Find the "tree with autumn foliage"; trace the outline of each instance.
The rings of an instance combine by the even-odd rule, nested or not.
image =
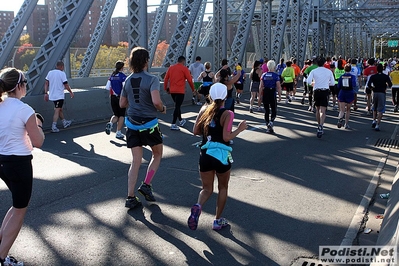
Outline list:
[[[155,53],[154,58],[152,62],[152,67],[161,67],[166,56],[169,46],[169,45],[165,40],[163,41],[162,41],[157,44],[157,48]]]

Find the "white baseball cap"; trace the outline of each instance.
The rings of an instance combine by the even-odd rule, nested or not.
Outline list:
[[[212,100],[216,100],[218,99],[225,100],[227,95],[227,86],[221,83],[216,83],[212,85],[210,89],[210,96]]]

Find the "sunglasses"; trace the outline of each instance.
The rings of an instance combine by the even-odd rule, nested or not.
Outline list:
[[[27,79],[25,79],[21,81],[20,84],[23,83],[27,84]]]

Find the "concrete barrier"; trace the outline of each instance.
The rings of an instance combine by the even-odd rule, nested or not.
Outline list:
[[[386,208],[384,213],[384,217],[379,234],[376,245],[379,246],[396,246],[398,252],[399,248],[399,172],[397,168],[393,182]],[[386,265],[384,266],[393,265],[398,265],[396,261],[394,263],[381,263],[377,264],[373,263],[369,265],[375,266],[378,265]],[[397,256],[396,260],[397,260],[399,259]]]

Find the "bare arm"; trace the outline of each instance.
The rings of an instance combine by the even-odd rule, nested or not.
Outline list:
[[[222,115],[221,119],[221,123],[223,126],[223,139],[226,143],[227,142],[235,138],[236,136],[247,128],[246,120],[241,121],[238,126],[235,130],[232,130],[232,122],[234,118],[234,113],[230,111],[225,111]]]
[[[119,102],[119,106],[122,108],[127,108],[129,106],[127,97],[121,96],[120,97]]]
[[[202,129],[198,127],[198,123],[199,119],[202,115],[206,108],[206,106],[203,106],[200,110],[193,127],[193,134],[196,135],[202,135]]]
[[[158,111],[162,113],[166,114],[166,107],[163,103],[161,99],[160,94],[158,90],[155,90],[151,91],[151,96],[153,104]]]
[[[68,83],[64,83],[64,87],[70,94],[71,98],[74,98],[74,94],[70,87]]]
[[[44,141],[45,137],[42,128],[42,123],[38,118],[37,119],[35,114],[32,114],[29,118],[25,126],[28,134],[33,146],[39,148],[41,147]]]

